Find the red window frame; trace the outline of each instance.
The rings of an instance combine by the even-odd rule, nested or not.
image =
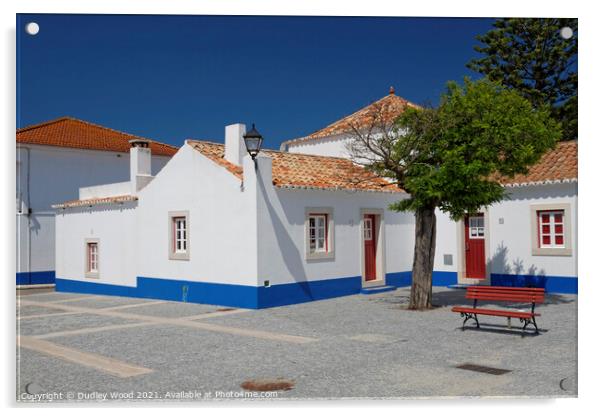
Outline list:
[[[566,248],[566,237],[565,233],[566,227],[565,214],[564,210],[537,210],[537,218],[538,244],[539,248]]]
[[[328,220],[329,218],[327,213],[309,213],[308,216],[308,236],[310,251],[312,253],[329,253],[329,243],[328,239],[329,229],[329,225]],[[315,249],[312,252],[311,245],[311,227],[310,223],[312,217],[324,217],[324,251],[319,251]],[[313,238],[317,241],[318,240],[316,236]]]

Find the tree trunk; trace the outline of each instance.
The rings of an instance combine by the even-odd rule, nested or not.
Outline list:
[[[429,208],[423,208],[415,212],[416,225],[415,230],[415,240],[414,257],[412,273],[412,283],[409,308],[418,310],[432,308],[432,275],[434,263],[434,258],[436,242],[436,224],[435,207]]]

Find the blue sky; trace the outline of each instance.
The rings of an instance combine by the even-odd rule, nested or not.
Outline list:
[[[237,122],[254,123],[265,138],[266,147],[277,148],[281,141],[308,134],[386,95],[390,85],[394,86],[398,95],[417,103],[436,103],[448,79],[461,81],[464,76],[479,77],[464,66],[474,56],[475,36],[490,30],[492,19],[207,16],[192,16],[19,14],[17,20],[17,128],[67,115],[179,146],[187,137],[223,141],[224,125]],[[24,26],[32,20],[39,24],[40,31],[35,37],[25,33]]]

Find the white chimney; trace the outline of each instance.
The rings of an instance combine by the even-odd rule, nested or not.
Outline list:
[[[148,140],[141,139],[129,140],[131,145],[130,152],[130,176],[131,190],[132,194],[136,193],[149,183],[152,179],[151,170],[151,151]]]
[[[225,154],[224,156],[226,160],[236,165],[242,165],[242,161],[245,154],[247,154],[243,136],[246,131],[246,126],[241,123],[225,126]]]

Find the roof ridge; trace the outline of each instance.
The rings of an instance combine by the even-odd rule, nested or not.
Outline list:
[[[421,106],[410,101],[398,95],[390,93],[376,100],[372,101],[368,104],[360,108],[352,113],[345,116],[332,122],[331,123],[304,136],[299,137],[283,141],[281,144],[288,144],[309,139],[314,139],[312,136],[337,124],[342,123],[351,118],[358,115],[363,111],[364,111],[371,106],[383,101],[390,100],[394,98],[402,101],[408,106],[413,107],[420,108]],[[323,137],[315,137],[316,140]]]
[[[66,121],[71,121],[83,124],[88,126],[97,128],[130,137],[134,138],[143,139],[156,144],[156,145],[163,146],[171,148],[175,150],[179,149],[179,147],[175,146],[152,139],[130,133],[125,132],[108,127],[85,120],[80,119],[70,116],[63,116],[58,118],[35,124],[31,125],[16,130],[17,134],[35,129],[44,127],[61,122]]]
[[[135,134],[125,132],[101,125],[85,120],[79,119],[72,117],[64,117],[67,119],[94,127],[96,127],[105,130],[111,131],[119,134],[123,134],[123,135],[141,139],[156,143],[156,144],[170,147],[174,149],[178,149],[178,147],[152,139],[138,135],[133,135]]]
[[[26,131],[32,130],[34,129],[43,127],[63,121],[68,120],[74,120],[74,118],[69,116],[63,116],[58,118],[49,120],[42,122],[22,127],[16,130],[16,133],[20,133]]]
[[[300,153],[295,153],[283,151],[272,149],[263,149],[259,152],[274,153],[286,155],[292,155],[296,156],[317,158],[328,159],[332,159],[343,160],[353,162],[346,157],[331,156],[319,155]],[[190,142],[204,144],[215,145],[225,147],[224,143],[215,142],[207,140],[191,139],[187,139],[186,142]]]
[[[368,104],[364,106],[352,113],[340,119],[334,121],[326,126],[315,131],[304,137],[308,137],[337,123],[342,122],[356,115],[367,108],[377,103],[390,97],[397,96],[395,97],[402,98],[393,94],[387,94],[386,96],[382,97],[378,100],[372,101]]]

